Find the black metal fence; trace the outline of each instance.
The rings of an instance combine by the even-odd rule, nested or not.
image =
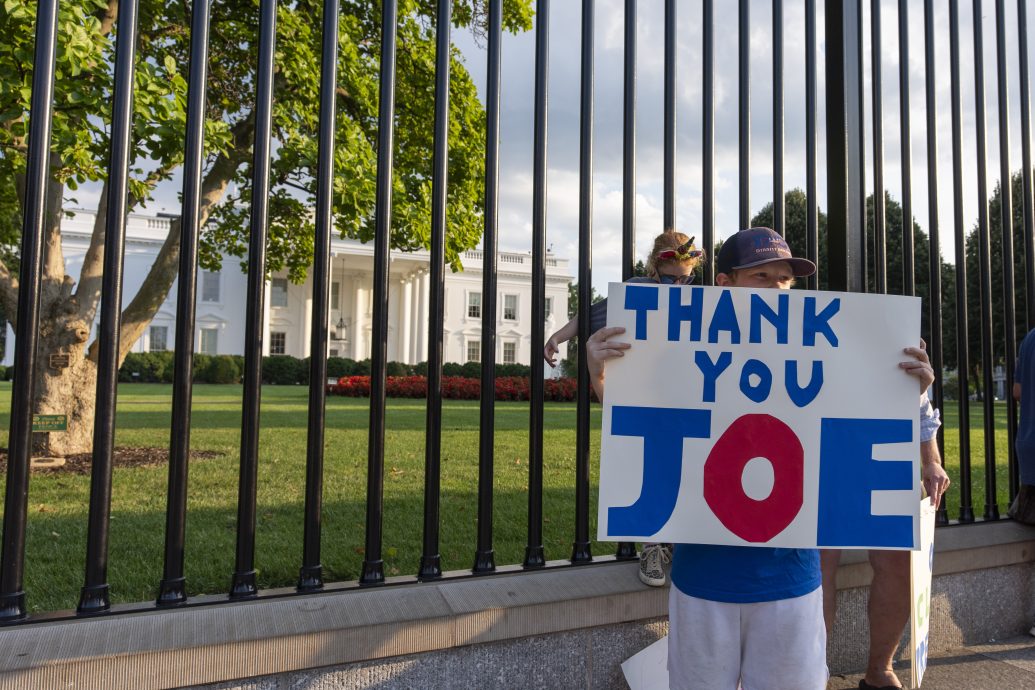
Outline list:
[[[955,349],[959,381],[960,512],[958,522],[975,521],[971,497],[969,375],[979,365],[983,394],[986,519],[997,519],[993,395],[993,322],[1002,324],[1007,391],[1012,383],[1017,340],[1014,253],[1024,255],[1024,328],[1035,326],[1032,175],[1026,1],[1016,2],[1019,48],[1014,56],[1006,40],[1006,0],[994,2],[1001,208],[1012,208],[1008,91],[1011,66],[1019,66],[1020,88],[1023,247],[1015,248],[1013,214],[1000,212],[1003,308],[993,309],[985,129],[984,1],[972,3],[977,190],[965,190],[961,94],[961,38],[958,0],[949,0],[952,145],[953,244],[955,252]],[[817,9],[815,0],[804,0],[806,155],[806,255],[819,264],[830,289],[888,291],[884,168],[881,2],[869,2],[872,131],[866,132],[863,0],[828,0],[824,6],[827,254],[820,255]],[[119,2],[112,119],[96,414],[85,578],[77,616],[109,610],[108,553],[119,331],[138,0]],[[164,570],[154,605],[159,608],[188,604],[184,573],[192,366],[209,38],[210,0],[193,0],[183,188]],[[255,546],[260,384],[277,1],[260,1],[248,263],[248,302],[235,564],[229,598],[257,597]],[[385,583],[382,553],[388,282],[396,79],[397,2],[383,0],[374,252],[374,314],[364,562],[357,587]],[[423,551],[416,580],[434,580],[443,576],[439,547],[444,239],[446,232],[451,1],[437,2],[431,254],[431,281]],[[502,0],[487,2],[487,59],[482,337],[477,541],[471,573],[496,571],[493,544],[494,390],[499,184]],[[44,219],[49,161],[59,0],[38,0],[15,356],[17,371],[34,372],[37,362]],[[27,621],[24,569],[34,378],[27,375],[14,379],[0,571],[0,622]],[[324,0],[311,352],[327,352],[339,1]],[[784,233],[784,2],[772,0],[772,55],[770,76],[750,66],[750,1],[739,0],[739,226],[750,224],[750,78],[771,78],[773,86],[773,226]],[[547,166],[547,110],[550,1],[536,1],[531,353],[534,360],[544,344]],[[929,262],[929,298],[925,307],[936,371],[944,360],[936,87],[943,70],[936,63],[936,2],[924,0],[922,10],[925,67]],[[297,588],[303,594],[325,587],[320,551],[325,410],[326,357],[311,358],[303,554]],[[594,43],[595,1],[582,0],[580,173],[578,282],[580,305],[591,300]],[[631,276],[634,262],[636,118],[637,0],[625,0],[622,276]],[[715,246],[715,2],[703,0],[697,17],[702,29],[702,239],[705,247]],[[570,564],[635,558],[634,545],[620,544],[614,557],[590,553],[590,410],[588,377],[583,367],[578,378],[576,504]],[[664,0],[664,224],[674,227],[676,203],[677,12],[689,12],[690,4]],[[531,376],[526,570],[547,566],[543,543],[543,379]],[[898,0],[902,217],[913,218],[909,70],[911,3]],[[980,353],[970,353],[964,194],[978,197]],[[911,223],[906,221],[901,239],[902,293],[914,293],[915,255]],[[872,218],[867,226],[866,142],[872,144]],[[1016,403],[1007,395],[1008,442],[1012,449],[1017,417]],[[588,309],[579,310],[580,342],[589,332]],[[1017,471],[1010,454],[1010,496],[1017,491]],[[945,404],[940,380],[934,393],[939,408]]]

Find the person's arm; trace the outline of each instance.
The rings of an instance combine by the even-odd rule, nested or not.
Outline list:
[[[574,337],[577,332],[577,318],[573,318],[549,337],[544,346],[544,359],[551,367],[556,366],[557,361],[556,356],[558,354],[560,345]]]
[[[606,327],[597,331],[587,340],[586,347],[587,368],[590,382],[599,400],[603,402],[604,396],[605,366],[608,360],[617,357],[624,357],[624,351],[630,348],[630,344],[615,340],[607,340],[612,336],[621,334],[625,332],[625,327]]]
[[[951,481],[941,464],[940,454],[936,440],[933,439],[921,442],[920,448],[921,462],[921,477],[925,488],[935,508],[939,506],[941,498],[950,485]]]
[[[1022,390],[1020,382],[1015,382],[1013,388],[1013,396],[1015,400],[1020,401],[1021,397]]]

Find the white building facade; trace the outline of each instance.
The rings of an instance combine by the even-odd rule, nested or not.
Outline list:
[[[331,283],[328,355],[359,360],[371,357],[373,310],[373,245],[334,238],[331,247]],[[390,252],[388,360],[411,364],[426,361],[429,337],[430,266],[428,252]],[[242,354],[245,334],[246,279],[237,257],[224,257],[221,271],[198,270],[195,352],[209,354]],[[443,356],[445,362],[463,363],[481,360],[484,254],[479,249],[463,254],[463,272],[445,270]],[[497,258],[496,362],[528,364],[543,361],[541,356],[531,356],[531,254],[500,252]],[[313,308],[311,271],[303,285],[292,284],[282,272],[267,280],[264,319],[264,354],[309,357]],[[124,305],[134,298],[170,229],[172,218],[132,214],[127,218],[124,278]],[[546,337],[567,321],[569,272],[567,259],[546,256]],[[62,223],[62,238],[67,274],[77,279],[90,241],[95,218],[94,211],[76,209]],[[132,346],[135,353],[174,349],[176,310],[175,283],[142,337]],[[9,331],[4,365],[12,365],[14,334]],[[548,366],[546,375],[556,375]]]

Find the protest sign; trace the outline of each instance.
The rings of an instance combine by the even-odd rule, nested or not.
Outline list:
[[[610,284],[607,325],[625,327],[625,334],[613,337],[633,346],[607,365],[602,427],[598,539],[607,540],[811,547],[914,549],[919,539],[919,386],[896,365],[907,358],[902,349],[919,343],[920,300],[916,298],[847,293],[635,284]]]
[[[931,596],[931,587],[933,568],[935,521],[935,509],[929,497],[920,504],[920,549],[911,553],[911,601],[910,644],[912,664],[912,688],[919,688],[927,665]]]

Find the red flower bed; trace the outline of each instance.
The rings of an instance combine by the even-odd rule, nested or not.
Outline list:
[[[476,400],[480,398],[481,383],[479,379],[454,376],[442,377],[441,385],[442,397],[446,399]],[[427,381],[425,376],[387,377],[386,392],[387,397],[406,398],[425,398],[427,394]],[[530,396],[529,378],[523,377],[497,377],[495,381],[495,399],[502,401],[528,401]],[[327,393],[352,397],[370,397],[370,376],[342,376],[336,383],[327,385]],[[561,378],[544,380],[544,400],[562,402],[576,401],[577,396],[577,381],[572,378]],[[591,394],[591,399],[596,400],[596,396]]]

